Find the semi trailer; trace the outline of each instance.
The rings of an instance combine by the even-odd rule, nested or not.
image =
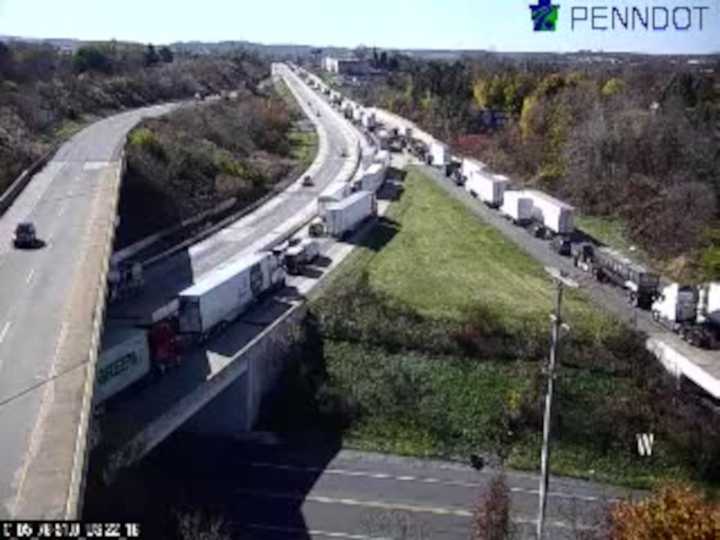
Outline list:
[[[658,295],[660,280],[658,275],[639,264],[634,262],[620,252],[607,247],[598,247],[588,242],[582,242],[572,245],[572,253],[575,266],[593,274],[598,282],[610,282],[624,289],[627,293],[628,300],[631,305],[644,309],[650,309]]]
[[[359,224],[372,216],[377,214],[377,204],[375,194],[367,191],[359,191],[337,203],[327,205],[324,212],[321,217],[323,228],[322,233],[336,238],[342,238],[346,236],[356,229]],[[318,232],[316,226],[315,235]]]
[[[532,221],[533,209],[533,200],[522,191],[505,191],[503,197],[503,202],[500,208],[501,214],[511,220],[514,224],[524,226]]]
[[[434,140],[430,146],[430,151],[428,157],[428,164],[439,167],[444,167],[450,160],[450,154],[448,146],[440,141]]]
[[[217,328],[232,321],[266,294],[283,287],[285,283],[286,274],[279,257],[272,252],[258,252],[243,257],[220,267],[204,275],[196,283],[179,294],[179,332],[201,339],[206,338]]]
[[[531,198],[533,203],[533,219],[553,234],[568,235],[574,233],[574,207],[566,203],[537,190],[525,190],[525,194]]]
[[[97,359],[95,388],[93,400],[95,406],[99,405],[124,390],[146,378],[154,370],[159,373],[179,363],[180,357],[176,333],[171,323],[161,322],[148,329],[129,326],[111,326],[106,328],[101,341],[101,351]]]
[[[476,171],[471,173],[465,184],[465,188],[470,194],[479,199],[492,208],[498,208],[502,205],[505,191],[509,181],[506,177],[498,175],[491,175]]]

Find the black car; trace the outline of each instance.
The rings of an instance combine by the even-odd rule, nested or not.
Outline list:
[[[32,249],[40,246],[41,242],[37,237],[36,230],[34,224],[30,222],[22,222],[17,225],[14,236],[13,243],[16,248],[21,248]]]

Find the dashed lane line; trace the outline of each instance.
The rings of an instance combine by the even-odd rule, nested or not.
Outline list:
[[[457,480],[451,480],[429,477],[406,475],[399,476],[386,473],[367,471],[363,471],[334,468],[305,467],[261,462],[250,462],[250,466],[258,468],[272,468],[280,470],[299,472],[308,472],[351,477],[356,477],[405,482],[411,482],[449,486],[473,488],[483,487],[483,483]],[[547,495],[551,497],[581,500],[590,502],[601,501],[615,501],[619,499],[551,491]],[[511,492],[538,496],[539,491],[535,489],[516,487],[510,487]]]

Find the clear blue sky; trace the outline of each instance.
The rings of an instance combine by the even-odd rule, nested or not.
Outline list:
[[[720,52],[720,0],[554,0],[561,6],[557,32],[533,33],[528,5],[537,1],[519,0],[365,0],[353,2],[343,0],[0,0],[0,34],[34,37],[62,37],[86,39],[115,39],[148,42],[246,40],[267,43],[289,43],[318,45],[355,46],[360,44],[399,48],[455,48],[494,49],[500,51],[562,51],[584,49],[620,50],[665,53],[687,53]],[[704,30],[693,29],[683,32],[611,31],[591,31],[588,24],[571,32],[570,13],[574,6],[613,6],[709,6],[704,13]]]

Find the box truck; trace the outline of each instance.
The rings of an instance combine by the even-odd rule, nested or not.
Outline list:
[[[205,339],[216,328],[232,321],[267,293],[284,286],[286,274],[279,257],[271,252],[258,252],[240,258],[205,274],[195,284],[181,292],[179,296],[179,332]]]
[[[325,234],[338,238],[343,238],[357,228],[359,224],[377,213],[377,206],[375,194],[367,191],[358,191],[340,202],[326,206],[322,219],[324,224],[324,230]]]
[[[526,225],[532,220],[533,208],[533,200],[522,191],[505,191],[502,204],[499,211],[516,225]]]
[[[574,208],[568,204],[542,192],[535,190],[526,190],[525,193],[533,200],[533,219],[544,226],[548,230],[555,234],[568,235],[574,232]]]

